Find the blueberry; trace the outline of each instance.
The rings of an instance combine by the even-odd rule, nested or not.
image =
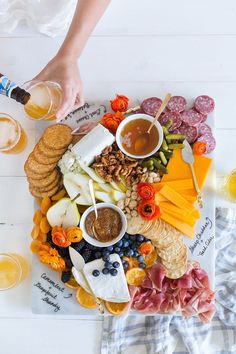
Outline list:
[[[144,241],[144,236],[142,235],[137,235],[137,241],[142,242]]]
[[[109,246],[108,248],[107,246],[107,250],[110,252],[112,252],[114,248],[113,246]]]
[[[97,251],[97,253],[96,251],[94,255],[96,259],[98,259],[102,257],[102,253],[99,251]]]
[[[116,243],[117,248],[118,247],[122,247],[123,243],[123,241],[121,239],[120,241]]]
[[[103,261],[110,261],[110,255],[103,255],[103,258],[102,256]]]
[[[80,242],[73,243],[72,245],[74,249],[78,252],[82,250],[86,244],[86,242],[83,238]]]
[[[119,255],[121,258],[124,256],[124,252],[122,251],[121,252],[120,250]]]
[[[147,267],[146,266],[145,263],[141,262],[140,264],[139,262],[139,267],[143,269]]]
[[[112,267],[112,263],[108,261],[106,261],[104,265],[105,265],[105,268],[111,269]]]
[[[140,255],[139,254],[138,260],[139,262],[143,262],[144,260],[144,256]]]
[[[100,274],[99,270],[93,270],[92,274],[93,274],[94,277],[98,277]]]
[[[105,275],[109,273],[109,269],[107,268],[103,268],[102,271],[103,274]]]
[[[112,276],[116,276],[118,272],[117,269],[112,268],[111,270],[110,268],[110,273]]]
[[[118,253],[121,251],[120,247],[115,247],[114,250],[117,254]]]
[[[110,254],[111,253],[107,250],[105,250],[102,252],[103,258],[105,256],[109,256]]]
[[[126,261],[122,262],[123,264],[123,268],[126,269],[129,267],[129,263]]]
[[[64,284],[65,283],[69,281],[71,277],[72,274],[71,271],[64,271],[63,273],[62,271],[61,280]]]
[[[129,234],[126,233],[124,236],[124,239],[128,240],[130,238]]]
[[[129,242],[128,241],[124,241],[123,244],[123,248],[125,248],[129,247]]]
[[[133,257],[138,258],[139,256],[139,252],[135,251],[134,252],[134,253]]]
[[[120,267],[120,263],[116,261],[114,262],[112,263],[114,264],[112,264],[114,268],[119,268]]]
[[[134,242],[131,244],[131,248],[134,250],[136,250],[138,248],[138,244],[135,242]]]
[[[134,252],[132,249],[128,249],[125,253],[125,255],[129,257],[132,256],[133,256]]]

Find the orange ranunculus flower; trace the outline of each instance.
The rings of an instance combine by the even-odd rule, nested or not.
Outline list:
[[[118,127],[121,122],[125,117],[124,116],[121,112],[116,112],[115,114],[111,113],[107,113],[103,116],[102,120],[102,124],[113,133],[116,133],[116,131]]]
[[[60,247],[65,247],[63,248],[69,247],[71,243],[70,240],[69,240],[65,229],[61,227],[55,226],[52,230],[52,240],[54,244]]]
[[[111,107],[115,112],[120,111],[120,112],[124,112],[128,109],[128,105],[129,101],[128,97],[127,97],[123,95],[116,95],[116,98],[114,100],[110,101],[111,105]]]
[[[80,242],[82,239],[82,231],[79,227],[75,226],[73,227],[71,227],[66,230],[66,232],[68,239],[71,243],[76,242]]]
[[[52,248],[49,246],[45,247],[40,251],[38,253],[40,260],[42,263],[47,265],[51,268],[56,271],[60,271],[64,270],[66,266],[65,263],[64,259],[60,256],[57,250]]]

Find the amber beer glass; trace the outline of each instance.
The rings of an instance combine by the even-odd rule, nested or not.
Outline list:
[[[15,154],[22,152],[25,148],[27,144],[27,137],[19,122],[12,118],[12,117],[5,113],[0,113],[0,152],[6,153]]]

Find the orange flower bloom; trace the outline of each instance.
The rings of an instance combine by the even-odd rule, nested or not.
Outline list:
[[[61,227],[55,226],[52,230],[52,240],[54,244],[60,247],[65,247],[63,248],[69,247],[71,243],[66,232],[66,230]]]
[[[127,97],[123,95],[116,95],[116,98],[114,100],[110,101],[112,110],[116,112],[118,111],[123,112],[124,112],[128,109],[128,105],[129,101],[128,97]]]
[[[71,227],[66,230],[66,232],[68,239],[71,243],[76,242],[80,242],[82,239],[82,231],[79,227],[75,226],[76,227]]]
[[[125,117],[124,116],[121,112],[116,112],[115,114],[113,113],[107,113],[103,116],[102,120],[102,124],[113,133],[115,133],[118,127],[121,122]]]
[[[57,250],[52,248],[48,245],[44,245],[42,246],[41,247],[39,253],[38,251],[39,258],[42,263],[47,265],[51,268],[56,271],[61,271],[65,269],[65,263],[64,259],[60,256]]]

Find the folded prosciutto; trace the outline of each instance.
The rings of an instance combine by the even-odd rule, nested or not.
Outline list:
[[[201,321],[205,323],[210,322],[215,312],[215,307],[213,301],[215,296],[214,292],[210,289],[209,281],[207,273],[201,268],[199,262],[189,262],[187,271],[181,278],[174,280],[170,279],[165,276],[165,269],[162,264],[157,262],[153,267],[148,270],[147,275],[143,282],[141,287],[137,287],[130,289],[132,292],[132,308],[137,311],[144,313],[164,313],[168,314],[175,313],[181,314],[186,317],[198,316]]]

